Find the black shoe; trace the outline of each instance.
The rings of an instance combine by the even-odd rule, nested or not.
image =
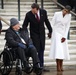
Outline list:
[[[33,69],[32,67],[27,67],[23,70],[28,74],[31,73]]]
[[[22,75],[22,69],[21,68],[17,66],[16,69],[15,74],[18,75]]]
[[[41,75],[42,73],[42,68],[40,67],[36,68],[38,67],[34,68],[34,72],[38,75]]]
[[[45,72],[50,72],[50,70],[46,67],[44,67],[43,70]]]

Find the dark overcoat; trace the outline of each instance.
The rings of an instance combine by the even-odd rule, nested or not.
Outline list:
[[[13,47],[17,47],[19,43],[23,43],[20,38],[17,34],[16,31],[14,31],[11,27],[7,29],[5,36],[6,41],[9,45],[9,46]],[[20,36],[23,38],[27,45],[27,46],[31,44],[33,44],[30,38],[29,37],[28,33],[22,29],[20,29],[19,32]]]
[[[45,23],[47,28],[48,28],[50,34],[52,31],[52,29],[47,17],[47,12],[45,10],[41,9],[39,10],[40,14],[40,21],[38,22],[35,16],[32,12],[33,11],[30,11],[26,14],[23,25],[23,28],[26,29],[28,25],[29,22],[30,24],[29,25],[30,31],[30,35],[33,42],[33,43],[37,49],[37,50],[41,50],[40,49],[41,46],[43,51],[45,47],[45,30],[44,21]]]
[[[58,2],[64,6],[68,5],[68,0],[57,0]]]

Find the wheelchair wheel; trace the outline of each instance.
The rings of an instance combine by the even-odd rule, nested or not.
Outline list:
[[[11,51],[5,50],[0,54],[0,62],[1,60],[0,67],[0,71],[2,75],[7,75],[11,72],[13,64],[13,58],[10,52]]]

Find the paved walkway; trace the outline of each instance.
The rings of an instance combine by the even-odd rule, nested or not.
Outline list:
[[[63,72],[49,71],[51,72],[45,72],[41,75],[76,75],[76,70],[67,70]],[[9,74],[11,75],[15,75],[15,73],[13,72],[11,73]],[[28,75],[37,75],[33,73],[29,74]],[[23,75],[27,75],[26,73],[23,73]]]
[[[64,67],[64,71],[62,72],[57,72],[55,67],[50,67],[49,70],[50,68],[50,72],[43,72],[43,74],[41,75],[76,75],[76,66],[70,66],[68,67]],[[10,75],[15,75],[15,72],[11,72]],[[35,75],[37,75],[33,73],[29,74],[28,75]],[[27,75],[26,73],[23,72],[23,75]]]

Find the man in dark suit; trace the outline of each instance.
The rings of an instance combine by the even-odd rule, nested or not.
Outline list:
[[[66,6],[68,4],[68,0],[57,0],[58,2],[64,6]]]
[[[68,5],[70,5],[73,10],[74,7],[75,11],[74,11],[76,14],[76,0],[68,0]],[[76,20],[76,17],[75,18]]]
[[[45,32],[44,21],[46,25],[46,26],[48,29],[49,30],[48,37],[51,38],[52,29],[48,19],[47,17],[47,13],[46,10],[42,9],[40,9],[38,4],[34,3],[33,3],[31,7],[32,8],[31,11],[27,12],[25,17],[23,25],[23,29],[26,29],[28,25],[28,23],[30,23],[29,28],[30,26],[30,35],[34,45],[36,47],[40,61],[40,66],[43,67],[44,67],[44,56],[45,42]],[[45,70],[44,68],[43,70]]]
[[[1,33],[2,27],[1,18],[0,19],[0,35]]]
[[[73,7],[75,8],[75,14],[76,12],[76,0],[71,0],[72,6]]]
[[[36,73],[40,73],[41,71],[41,69],[39,65],[40,65],[39,60],[37,53],[37,51],[35,47],[32,42],[32,41],[29,37],[28,32],[24,30],[21,28],[20,29],[20,25],[18,21],[16,20],[18,19],[13,18],[10,20],[10,24],[11,26],[7,29],[5,37],[6,41],[7,42],[9,47],[16,48],[18,49],[16,50],[18,54],[24,65],[26,73],[27,72],[31,71],[30,70],[30,68],[27,62],[26,56],[32,57],[33,61],[33,66],[35,74]]]
[[[74,2],[75,14],[76,12],[76,0],[73,0]],[[75,19],[76,21],[76,17],[75,15]]]

